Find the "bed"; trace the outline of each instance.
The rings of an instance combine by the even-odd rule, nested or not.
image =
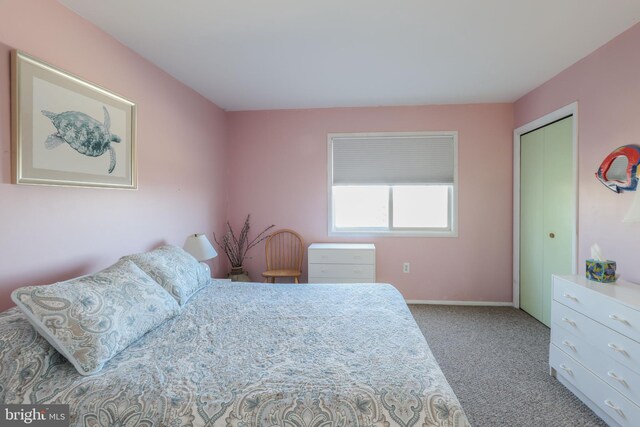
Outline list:
[[[468,426],[467,419],[399,292],[389,284],[327,284],[299,285],[225,282],[212,279],[210,284],[197,292],[183,307],[179,314],[152,330],[114,357],[95,375],[83,376],[36,331],[17,306],[0,314],[0,403],[70,404],[71,426],[276,426],[306,427],[375,426]]]

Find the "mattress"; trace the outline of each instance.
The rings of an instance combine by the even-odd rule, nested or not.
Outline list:
[[[399,292],[389,284],[325,284],[303,285],[244,283],[215,281],[190,299],[180,314],[151,331],[108,362],[100,373],[90,376],[80,376],[70,363],[37,334],[24,315],[15,307],[0,314],[0,403],[62,404],[70,405],[71,425],[78,426],[274,426],[320,427],[349,426],[468,426],[467,419]]]

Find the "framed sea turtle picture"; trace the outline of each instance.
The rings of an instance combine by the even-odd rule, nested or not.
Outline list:
[[[20,51],[12,51],[12,121],[13,179],[16,184],[56,185],[132,189],[137,189],[136,148],[135,135],[136,105],[123,97],[41,61]]]

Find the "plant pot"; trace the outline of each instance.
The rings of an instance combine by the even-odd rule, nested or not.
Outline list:
[[[232,267],[231,271],[228,275],[227,278],[231,279],[232,282],[250,282],[251,280],[248,274],[244,269],[242,266],[240,267]]]

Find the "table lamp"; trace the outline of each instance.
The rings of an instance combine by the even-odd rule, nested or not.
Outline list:
[[[190,254],[204,266],[210,277],[211,273],[209,266],[204,261],[214,258],[218,255],[214,248],[207,238],[205,234],[193,234],[188,236],[184,244],[183,249]]]
[[[632,201],[629,209],[624,218],[623,217],[623,222],[640,222],[640,190],[636,190]]]

